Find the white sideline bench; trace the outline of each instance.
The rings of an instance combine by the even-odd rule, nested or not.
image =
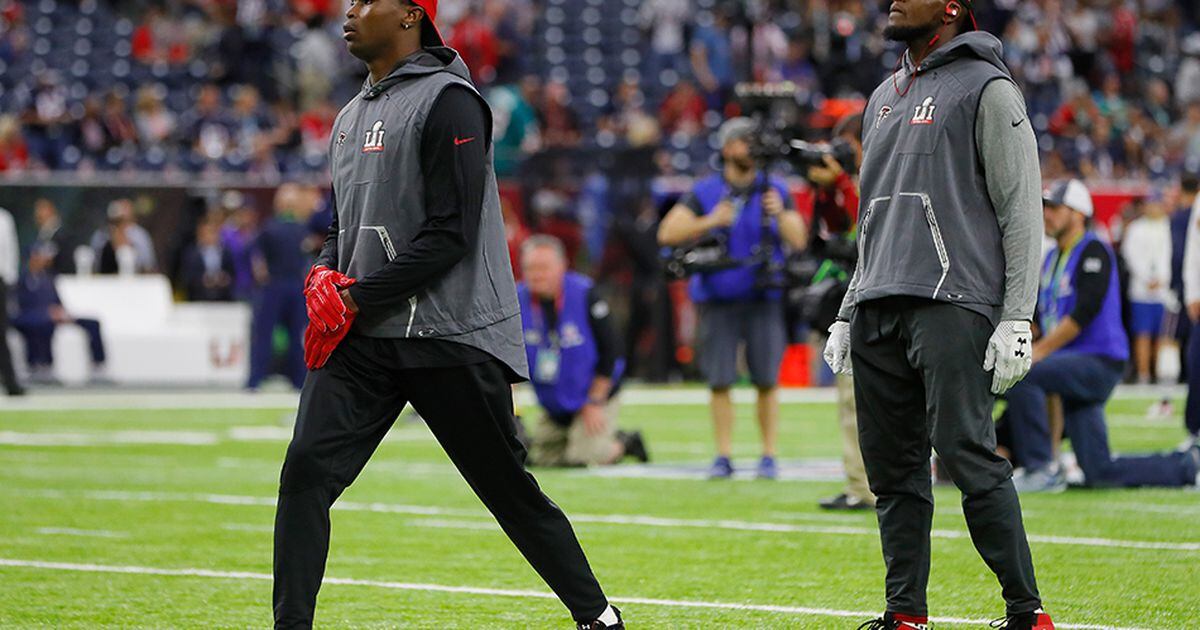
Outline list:
[[[243,386],[248,374],[250,307],[241,303],[174,303],[170,285],[166,277],[159,275],[120,276],[64,276],[57,277],[56,286],[65,308],[72,316],[99,319],[107,355],[107,377],[118,384],[191,385]],[[83,384],[91,375],[91,364],[86,335],[76,326],[64,325],[57,328],[53,343],[55,377],[67,385]],[[19,343],[12,349],[23,370],[24,353]]]

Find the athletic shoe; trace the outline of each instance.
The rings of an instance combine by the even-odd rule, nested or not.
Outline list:
[[[827,510],[840,511],[863,511],[873,509],[873,506],[860,498],[844,493],[837,495],[837,496],[822,500],[818,504],[820,508]]]
[[[883,616],[883,617],[871,620],[860,625],[857,630],[930,630],[927,617],[917,617],[888,613]]]
[[[1177,449],[1178,452],[1186,452],[1200,444],[1200,434],[1191,434],[1189,433],[1187,438],[1181,443]]]
[[[650,460],[642,435],[639,431],[627,432],[617,431],[617,439],[621,442],[626,457],[632,457],[641,463],[646,463]]]
[[[717,456],[709,468],[708,475],[709,479],[726,479],[732,477],[734,471],[730,458],[723,456]]]
[[[775,480],[778,476],[778,469],[774,457],[764,455],[760,460],[756,470],[756,474],[757,478],[767,480]]]
[[[607,625],[598,619],[588,623],[581,622],[577,624],[577,630],[624,630],[625,626],[619,609],[614,606],[611,606],[617,617],[617,623],[613,625]]]
[[[1069,451],[1063,451],[1058,458],[1058,468],[1062,473],[1064,479],[1069,487],[1077,487],[1086,485],[1086,478],[1082,469],[1078,464],[1077,458],[1073,452]]]
[[[1172,416],[1174,412],[1173,406],[1170,400],[1166,398],[1164,398],[1159,401],[1151,404],[1147,411],[1147,418],[1166,418]]]
[[[990,625],[993,628],[1008,630],[1054,630],[1055,627],[1049,615],[1041,609],[1032,612],[1010,615],[993,621]]]
[[[1054,466],[1046,466],[1037,470],[1024,470],[1022,474],[1014,475],[1013,481],[1017,491],[1022,494],[1029,493],[1060,493],[1066,490],[1067,483],[1063,474]]]

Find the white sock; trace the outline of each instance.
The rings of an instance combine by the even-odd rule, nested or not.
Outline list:
[[[598,617],[598,621],[602,622],[606,626],[613,626],[617,624],[619,620],[615,611],[610,604],[608,605],[603,613]]]

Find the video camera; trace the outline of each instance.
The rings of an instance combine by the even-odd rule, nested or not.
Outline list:
[[[845,140],[837,139],[831,142],[804,140],[807,129],[803,122],[811,107],[802,100],[806,97],[793,82],[775,83],[741,83],[734,88],[738,102],[746,115],[757,122],[759,130],[751,144],[751,154],[761,163],[768,165],[779,162],[790,164],[800,175],[806,177],[810,166],[823,166],[826,154],[834,157],[845,172],[856,173],[856,156],[854,148]]]
[[[694,274],[714,272],[744,266],[766,266],[770,261],[772,251],[768,241],[765,247],[762,241],[754,247],[750,257],[734,259],[728,255],[728,233],[720,230],[707,235],[693,245],[666,249],[664,266],[667,277],[674,280],[684,279]]]

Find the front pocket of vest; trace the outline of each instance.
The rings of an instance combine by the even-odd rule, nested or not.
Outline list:
[[[930,298],[937,298],[951,268],[951,262],[934,207],[928,194],[915,192],[901,192],[896,195],[870,199],[861,221],[859,238],[861,274],[860,286],[866,289],[875,289],[902,286],[914,289],[921,286]]]

